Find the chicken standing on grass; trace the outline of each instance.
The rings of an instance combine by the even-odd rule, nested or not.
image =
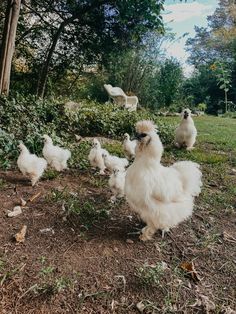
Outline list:
[[[202,174],[199,169],[199,165],[190,161],[183,161],[177,162],[169,167],[164,167],[160,162],[163,151],[163,146],[157,134],[155,125],[150,121],[139,121],[136,125],[138,143],[136,149],[136,156],[133,164],[127,170],[125,185],[125,192],[126,198],[132,209],[139,214],[141,218],[147,225],[142,231],[140,239],[144,241],[149,240],[159,228],[163,233],[186,219],[192,214],[194,202],[194,197],[200,195],[202,183],[201,180]]]
[[[67,169],[67,162],[68,160],[71,156],[71,152],[67,149],[62,148],[58,146],[53,145],[52,139],[47,135],[43,135],[44,141],[45,139],[43,150],[43,155],[46,160],[47,160],[48,164],[54,168],[58,171],[63,171],[61,170]]]
[[[108,183],[110,188],[113,193],[113,195],[110,200],[112,201],[110,202],[115,202],[117,198],[125,197],[124,196],[124,192],[125,178],[126,172],[124,169],[124,168],[115,167],[113,170]]]
[[[106,150],[101,148],[101,145],[99,141],[95,138],[93,140],[93,146],[91,150],[90,151],[88,158],[91,166],[100,169],[100,174],[104,176],[105,172],[106,167],[104,163],[104,160],[102,156],[103,153],[108,153]]]
[[[19,168],[23,175],[29,176],[31,181],[32,186],[34,186],[38,181],[43,174],[47,166],[47,161],[43,158],[38,157],[35,155],[30,153],[26,146],[22,143],[20,143],[18,147],[19,147],[20,151],[21,151],[17,161],[18,168]]]
[[[128,133],[125,133],[124,136],[123,147],[126,158],[130,160],[134,159],[135,155],[135,149],[137,142],[136,140],[130,140],[130,137]]]
[[[194,122],[191,116],[191,112],[189,109],[185,109],[182,113],[182,119],[180,123],[180,124],[176,130],[175,139],[175,146],[179,148],[186,147],[187,150],[192,150],[196,140],[197,132]]]
[[[126,158],[122,158],[115,156],[110,155],[108,152],[103,152],[102,156],[104,160],[105,165],[108,170],[112,172],[115,167],[117,167],[125,169],[125,167],[127,167],[129,163],[127,159]]]

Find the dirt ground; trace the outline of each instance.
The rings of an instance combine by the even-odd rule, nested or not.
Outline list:
[[[0,190],[1,209],[0,216],[0,314],[17,313],[21,314],[56,313],[197,313],[235,313],[236,263],[235,247],[236,243],[235,210],[236,201],[229,206],[223,204],[215,208],[203,198],[207,191],[213,193],[224,192],[225,187],[222,182],[210,181],[204,195],[196,200],[195,212],[192,218],[175,228],[162,239],[158,232],[153,241],[142,243],[138,238],[137,232],[142,228],[143,224],[129,208],[125,201],[120,201],[114,205],[109,204],[110,193],[107,184],[107,177],[100,179],[91,171],[70,170],[51,180],[43,180],[33,189],[18,171],[0,171],[2,182]],[[99,209],[103,208],[110,214],[87,225],[81,223],[79,215],[72,214],[68,215],[62,202],[50,197],[55,190],[62,191],[65,187],[71,195],[81,200],[82,205],[87,199]],[[41,192],[32,202],[28,201],[21,215],[13,218],[7,217],[7,210],[12,210],[22,198],[26,201]],[[26,239],[24,243],[16,243],[13,237],[23,226],[27,225]],[[182,262],[193,262],[198,276],[197,280],[192,273],[188,273],[181,268]],[[234,174],[231,179],[236,182]]]

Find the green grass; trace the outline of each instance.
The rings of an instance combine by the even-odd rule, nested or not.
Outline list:
[[[226,152],[232,151],[236,154],[236,119],[218,117],[205,115],[200,117],[193,117],[198,133],[197,142],[204,145],[208,144],[216,150],[223,150]],[[176,117],[166,117],[166,120],[170,122],[170,123],[174,123],[179,122],[180,118]]]

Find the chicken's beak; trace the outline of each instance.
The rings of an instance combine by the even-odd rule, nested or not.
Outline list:
[[[189,116],[188,112],[184,112],[184,119],[187,119],[188,115]]]

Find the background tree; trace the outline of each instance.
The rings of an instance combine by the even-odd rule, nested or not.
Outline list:
[[[1,40],[0,61],[0,94],[4,94],[8,95],[9,91],[10,82],[11,66],[15,45],[15,39],[18,20],[19,16],[21,0],[9,0],[7,4],[6,11],[5,21],[3,25],[3,35]]]

